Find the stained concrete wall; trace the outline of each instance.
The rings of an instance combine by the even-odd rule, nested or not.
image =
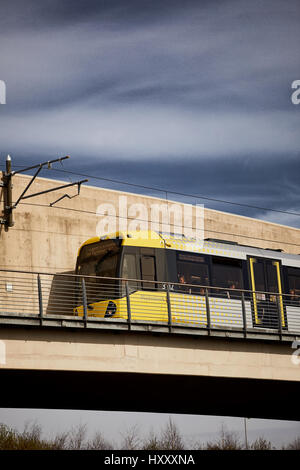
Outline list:
[[[207,338],[189,338],[126,333],[117,335],[111,331],[70,330],[10,328],[2,325],[0,336],[0,380],[4,385],[1,389],[1,406],[11,408],[38,408],[106,410],[145,412],[182,413],[293,420],[300,420],[299,407],[296,402],[299,395],[299,366],[292,365],[289,345],[251,341]]]
[[[112,203],[118,209],[120,196],[127,196],[128,208],[131,204],[142,203],[149,211],[149,220],[151,219],[150,210],[152,204],[166,204],[166,200],[162,199],[118,191],[104,189],[82,185],[80,196],[72,199],[65,198],[50,208],[50,204],[65,194],[75,195],[77,191],[76,187],[66,189],[22,201],[14,211],[14,219],[15,225],[6,232],[2,226],[0,234],[0,268],[31,270],[47,272],[66,272],[74,269],[78,247],[87,239],[96,235],[96,230],[100,217],[96,214],[98,206],[105,203]],[[300,230],[285,226],[209,209],[204,209],[205,237],[225,239],[235,241],[244,244],[265,248],[282,249],[289,253],[300,253]],[[37,178],[30,189],[29,194],[57,187],[61,184],[67,184],[69,181],[60,181],[43,178]],[[13,180],[13,200],[16,200],[30,180],[30,176],[24,175],[14,175]],[[3,196],[0,192],[2,208],[3,206]],[[193,225],[196,220],[194,216]]]
[[[127,333],[117,334],[109,330],[93,332],[89,331],[43,330],[8,328],[2,325],[0,336],[1,343],[6,348],[0,369],[53,370],[108,372],[125,372],[216,377],[248,378],[264,380],[277,380],[300,381],[299,367],[292,362],[292,350],[290,344],[270,342],[237,340],[231,341],[226,338],[198,338],[175,336],[159,336],[141,333]]]

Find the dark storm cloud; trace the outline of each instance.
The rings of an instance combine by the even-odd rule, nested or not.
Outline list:
[[[300,172],[300,158],[296,155],[287,156],[292,163],[286,166],[286,160],[278,158],[273,161],[271,165],[266,165],[264,160],[254,159],[252,155],[244,155],[240,158],[233,158],[219,159],[213,166],[209,159],[203,161],[195,159],[189,159],[174,162],[171,156],[162,161],[155,159],[148,161],[141,160],[132,162],[122,159],[112,159],[104,155],[96,166],[87,156],[83,154],[72,162],[68,160],[62,167],[58,164],[53,166],[51,170],[44,169],[41,176],[54,179],[76,181],[80,175],[89,177],[88,184],[106,188],[135,193],[191,204],[203,204],[208,208],[234,213],[300,228],[300,190],[298,180],[298,176]],[[24,154],[22,161],[16,160],[16,164],[21,163],[26,166],[41,161],[40,155]],[[45,159],[52,158],[52,154],[46,155]],[[69,168],[74,173],[68,174]],[[287,211],[286,215],[279,211]]]
[[[146,102],[218,109],[239,109],[247,106],[247,110],[286,109],[289,102],[289,87],[296,67],[297,45],[300,39],[296,3],[290,1],[288,7],[281,2],[237,2],[233,1],[201,3],[193,1],[185,2],[174,1],[158,2],[143,1],[137,2],[66,2],[26,2],[26,9],[23,3],[16,5],[13,1],[3,6],[1,47],[2,51],[2,69],[4,77],[11,86],[11,103],[27,108],[51,106],[86,99],[89,95],[96,103]],[[11,21],[17,22],[8,27]]]
[[[170,0],[164,1],[41,1],[2,1],[0,24],[0,78],[7,84],[7,105],[0,107],[1,156],[11,152],[15,163],[36,158],[40,161],[62,154],[72,154],[72,168],[86,166],[99,169],[99,173],[122,179],[122,175],[134,182],[159,185],[180,191],[206,194],[221,198],[246,202],[261,206],[296,209],[300,205],[294,177],[299,158],[300,140],[299,134],[300,108],[291,104],[291,82],[299,78],[300,9],[298,1],[243,1],[206,2]],[[258,212],[240,209],[240,213],[256,216]]]
[[[195,0],[185,0],[183,8],[182,0],[165,0],[162,2],[154,0],[131,0],[127,1],[121,0],[43,0],[39,2],[35,0],[26,0],[26,7],[23,0],[11,0],[8,2],[3,2],[2,14],[0,20],[1,27],[7,30],[12,27],[20,27],[32,29],[33,26],[38,27],[51,27],[59,25],[63,25],[86,22],[92,19],[105,26],[120,28],[130,27],[133,23],[137,23],[141,26],[157,20],[161,21],[164,18],[169,18],[178,13],[195,7]],[[201,7],[204,8],[208,4],[213,2],[201,0]]]

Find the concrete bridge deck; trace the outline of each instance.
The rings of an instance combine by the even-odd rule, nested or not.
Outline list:
[[[298,401],[300,387],[300,365],[293,363],[291,344],[283,342],[246,341],[241,339],[205,337],[189,337],[137,332],[42,328],[2,325],[0,332],[0,349],[1,407],[14,407],[140,411],[176,413],[205,414],[295,420],[300,420]]]

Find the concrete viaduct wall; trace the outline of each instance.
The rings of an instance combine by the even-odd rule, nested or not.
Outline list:
[[[137,333],[118,333],[111,331],[67,330],[11,328],[2,324],[0,337],[1,357],[0,366],[1,392],[1,407],[27,407],[112,410],[204,414],[296,420],[300,419],[299,407],[297,403],[300,382],[299,367],[291,362],[291,350],[290,344],[197,337],[197,338]]]
[[[291,343],[282,343],[267,341],[242,340],[222,338],[189,337],[178,335],[160,335],[148,333],[128,332],[117,333],[108,329],[95,331],[88,330],[80,331],[68,330],[55,331],[49,328],[43,330],[5,327],[2,323],[0,337],[5,344],[5,354],[1,368],[12,369],[61,370],[95,372],[126,372],[160,374],[173,374],[197,376],[243,378],[279,380],[300,381],[299,367],[293,363]]]
[[[166,200],[136,194],[104,189],[82,185],[80,196],[72,199],[65,198],[51,208],[49,204],[65,194],[74,195],[78,191],[76,187],[40,196],[22,201],[14,211],[14,217],[15,225],[6,232],[1,227],[0,238],[0,267],[14,269],[59,272],[71,271],[74,269],[77,251],[81,243],[87,239],[96,235],[96,227],[100,219],[96,212],[99,205],[108,202],[114,204],[118,209],[119,196],[127,196],[128,205],[140,203],[150,210],[152,204],[166,204]],[[288,253],[300,253],[300,230],[293,228],[214,210],[204,209],[204,216],[205,237],[225,239],[248,245],[257,246],[264,248],[282,249]],[[37,178],[30,189],[29,194],[56,187],[69,181],[60,181],[43,178]],[[24,175],[15,175],[13,179],[13,200],[16,200],[30,180],[30,176]],[[1,202],[3,199],[2,188],[0,188]],[[195,226],[195,217],[192,222]]]

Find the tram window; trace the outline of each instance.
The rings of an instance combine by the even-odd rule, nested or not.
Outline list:
[[[155,258],[154,256],[141,255],[141,274],[142,280],[153,281],[157,280],[156,279]],[[155,289],[156,285],[153,283],[147,283],[143,282],[143,288],[148,289]]]
[[[120,247],[116,243],[110,240],[84,246],[81,250],[78,261],[77,273],[82,275],[82,274],[94,276],[113,277],[117,277],[117,265],[120,253]]]
[[[291,304],[298,305],[300,304],[300,269],[296,268],[287,268],[288,279],[289,291],[288,293],[292,296],[286,299],[286,300],[290,302]]]
[[[136,255],[134,254],[130,254],[126,253],[123,259],[123,263],[121,277],[127,279],[137,279],[136,259]],[[131,292],[137,290],[137,283],[133,281],[129,281],[128,283],[129,291]],[[123,286],[125,287],[125,280]]]
[[[124,257],[123,261],[122,278],[131,279],[137,279],[136,262],[136,256],[133,254],[125,254]]]
[[[116,253],[111,252],[106,254],[103,258],[96,263],[95,268],[95,272],[96,276],[103,277],[112,277],[116,276],[116,271],[118,259],[118,257]]]
[[[276,268],[274,264],[267,264],[266,267],[267,268],[267,272],[268,292],[273,293],[279,292],[278,291],[278,280]],[[276,301],[277,303],[277,299],[275,295],[270,295],[270,301],[275,303]]]
[[[264,292],[266,291],[266,287],[264,273],[264,264],[258,261],[254,263],[253,267],[254,271],[255,285],[255,291],[260,291]],[[257,301],[261,301],[266,300],[265,294],[263,293],[256,294]]]
[[[114,296],[116,292],[114,286],[117,282],[114,280],[104,278],[113,278],[117,277],[118,262],[120,257],[120,249],[119,244],[112,240],[108,240],[84,246],[81,250],[78,261],[77,272],[78,274],[90,276],[96,276],[93,278],[88,277],[85,279],[88,303],[94,303],[106,297],[110,297]],[[101,277],[101,279],[96,278]]]
[[[273,293],[278,292],[278,281],[276,267],[272,264],[267,264],[267,269],[268,287],[268,291]]]
[[[205,259],[203,256],[195,254],[186,254],[178,253],[177,258],[177,263],[178,283],[183,284],[190,284],[194,285],[205,286],[209,284],[208,267]],[[193,293],[204,294],[205,292],[200,289],[196,287],[186,288],[180,286],[180,290],[184,290]]]
[[[212,285],[216,287],[235,289],[243,289],[242,265],[240,260],[236,260],[224,258],[216,258],[212,260]],[[216,295],[225,295],[228,297],[232,297],[232,291],[216,291]],[[237,297],[238,293],[233,296]]]
[[[270,264],[266,264],[267,269],[267,272],[268,292],[275,293],[273,292],[278,292],[278,279],[276,267],[274,263]],[[277,298],[276,295],[270,295],[269,300],[270,298],[270,302],[277,302]]]

